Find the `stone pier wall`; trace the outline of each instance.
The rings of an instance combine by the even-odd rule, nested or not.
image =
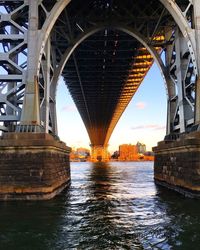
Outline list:
[[[50,134],[36,133],[7,133],[0,140],[0,200],[31,200],[50,199],[63,190],[70,182],[70,173],[69,158],[70,148],[63,143],[55,139]]]
[[[158,143],[158,146],[154,148],[155,157],[154,168],[154,177],[156,183],[174,190],[180,192],[186,196],[200,198],[200,132],[195,132],[183,136],[176,141],[165,141]]]

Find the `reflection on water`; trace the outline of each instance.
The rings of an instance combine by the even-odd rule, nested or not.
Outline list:
[[[0,249],[28,250],[65,249],[98,250],[105,249],[109,250],[116,249],[179,249],[183,250],[200,249],[200,201],[196,200],[187,199],[173,192],[155,186],[153,180],[153,170],[152,163],[124,163],[117,162],[108,164],[72,163],[72,183],[70,188],[54,199],[49,201],[27,202],[0,202]]]

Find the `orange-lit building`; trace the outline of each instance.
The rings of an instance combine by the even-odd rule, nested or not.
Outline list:
[[[90,155],[90,150],[85,148],[77,148],[76,152],[77,152],[78,155],[86,156]]]
[[[144,160],[147,161],[154,161],[154,153],[150,151],[146,152],[145,152],[144,156]]]
[[[123,161],[129,161],[138,160],[138,153],[136,145],[126,144],[124,144],[119,146],[119,156],[118,160]]]
[[[85,161],[89,160],[90,156],[90,150],[85,148],[79,148],[75,149],[72,149],[72,150],[70,154],[70,161]]]

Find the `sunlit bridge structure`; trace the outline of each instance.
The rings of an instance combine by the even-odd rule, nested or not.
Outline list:
[[[66,65],[63,71],[63,75],[65,82],[78,109],[86,127],[91,141],[93,151],[93,161],[97,160],[98,154],[95,150],[99,150],[100,157],[107,158],[106,154],[108,142],[114,128],[125,109],[147,73],[153,62],[153,57],[143,45],[132,36],[120,30],[102,26],[100,30],[84,40],[73,53]],[[154,42],[159,41],[160,45],[164,40],[164,36],[160,35],[154,38]],[[159,46],[155,48],[159,53],[163,50]]]
[[[166,122],[167,126],[165,139],[154,149],[156,157],[155,164],[155,178],[158,183],[187,193],[200,191],[200,184],[192,174],[188,175],[191,163],[198,174],[198,157],[192,160],[199,150],[200,92],[199,82],[200,60],[200,0],[140,0],[135,1],[127,0],[34,0],[6,0],[0,2],[0,128],[2,135],[0,142],[0,199],[44,199],[52,197],[66,187],[70,179],[68,154],[70,149],[58,139],[56,111],[56,92],[59,79],[62,76],[82,118],[89,135],[92,149],[92,161],[106,161],[108,157],[107,146],[111,135],[118,121],[154,62],[156,62],[161,72],[166,89],[166,96],[168,105]]]

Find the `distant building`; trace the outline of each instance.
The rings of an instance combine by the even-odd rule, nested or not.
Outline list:
[[[85,148],[77,148],[76,153],[80,156],[82,156],[86,157],[90,155],[90,150]]]
[[[142,143],[138,142],[137,143],[136,145],[138,153],[141,154],[145,154],[146,150],[146,145]]]
[[[76,150],[74,149],[71,151],[70,156],[70,160],[73,161],[87,161],[89,159],[90,155],[90,150],[85,148],[77,148]]]
[[[119,158],[117,158],[121,161],[128,161],[137,160],[138,158],[138,153],[136,145],[126,144],[124,144],[119,146]]]
[[[70,161],[77,161],[77,156],[76,151],[73,147],[70,153]]]
[[[149,161],[154,161],[154,153],[151,151],[147,151],[149,152],[145,152],[144,156],[144,160]]]

